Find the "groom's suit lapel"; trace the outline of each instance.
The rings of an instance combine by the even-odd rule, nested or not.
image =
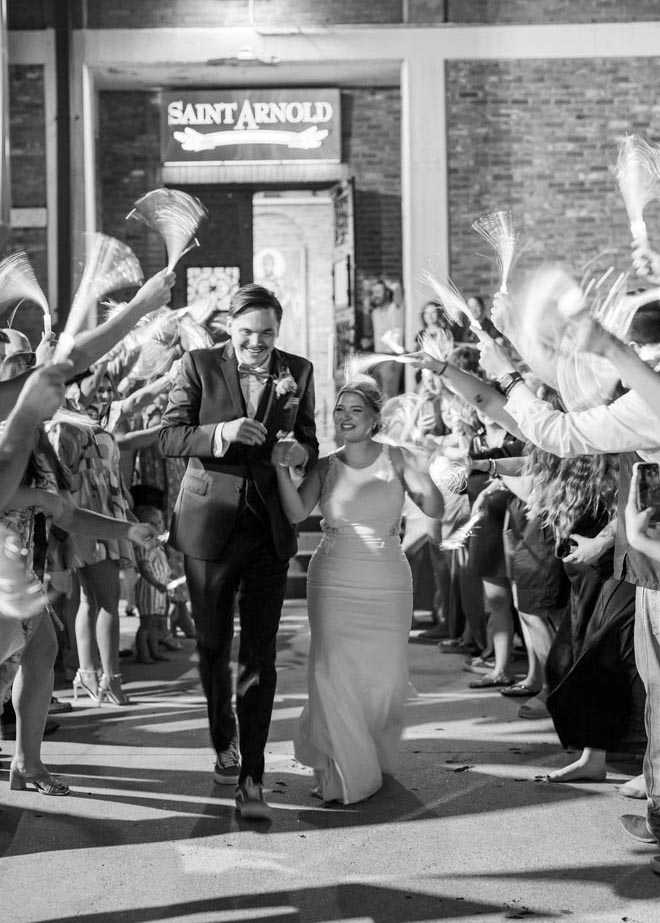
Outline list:
[[[255,415],[255,419],[268,425],[270,414],[270,410],[276,397],[274,392],[275,388],[275,382],[279,375],[281,368],[281,357],[277,349],[274,348],[271,359],[271,363],[270,376],[263,389]]]
[[[238,363],[232,343],[228,342],[221,352],[220,357],[220,367],[228,389],[231,398],[238,416],[243,417],[247,415],[247,411],[244,398],[240,384],[240,379],[238,369]]]

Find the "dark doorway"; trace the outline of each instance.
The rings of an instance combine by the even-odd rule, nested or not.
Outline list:
[[[179,308],[202,298],[211,289],[217,290],[224,280],[229,284],[243,285],[253,280],[253,251],[252,188],[248,187],[193,184],[174,186],[201,200],[209,215],[202,223],[197,236],[199,247],[193,247],[181,260],[177,268],[177,276],[173,293],[172,304],[174,308]]]

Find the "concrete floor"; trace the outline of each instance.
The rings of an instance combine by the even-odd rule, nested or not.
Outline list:
[[[410,643],[411,680],[419,694],[410,698],[401,769],[376,796],[361,805],[324,807],[309,796],[311,773],[293,760],[291,738],[305,695],[306,614],[300,605],[287,605],[280,634],[280,678],[267,755],[267,785],[275,816],[270,826],[244,823],[234,813],[232,791],[213,784],[204,705],[197,681],[192,640],[166,664],[150,666],[124,662],[125,684],[136,702],[131,708],[91,707],[80,699],[72,714],[62,716],[60,731],[43,744],[46,763],[69,780],[75,793],[64,800],[8,790],[6,763],[0,763],[0,915],[2,923],[152,921],[199,923],[258,920],[315,923],[332,920],[415,921],[499,921],[512,919],[655,923],[660,920],[660,877],[648,868],[654,850],[627,840],[616,824],[620,813],[641,811],[644,805],[620,797],[614,785],[637,772],[635,763],[615,764],[606,784],[551,785],[536,778],[566,761],[548,722],[516,719],[517,704],[493,691],[468,691],[461,657],[440,655],[436,647]],[[134,631],[134,620],[121,618],[124,638]],[[2,742],[3,756],[11,756],[13,744]]]

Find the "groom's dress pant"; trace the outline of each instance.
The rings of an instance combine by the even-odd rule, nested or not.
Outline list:
[[[288,565],[275,555],[270,529],[262,516],[243,502],[230,538],[221,560],[207,561],[185,556],[184,566],[198,638],[199,665],[202,684],[207,700],[211,739],[217,754],[226,749],[236,737],[236,719],[232,706],[232,678],[230,663],[236,600],[240,619],[239,668],[236,703],[241,757],[241,782],[249,775],[258,783],[262,780],[264,769],[264,754],[269,728],[276,685],[276,638],[285,594]]]

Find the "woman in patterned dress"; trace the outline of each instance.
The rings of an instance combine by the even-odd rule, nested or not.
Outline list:
[[[129,705],[129,699],[122,689],[119,668],[119,623],[120,567],[135,567],[133,550],[129,542],[100,540],[81,535],[69,535],[65,550],[67,565],[79,582],[80,600],[75,622],[79,667],[73,683],[74,693],[84,691],[99,704],[106,698],[117,705]],[[107,426],[113,395],[111,379],[102,366],[82,374],[67,390],[66,408],[69,412],[48,426],[49,437],[61,464],[69,476],[71,493],[77,505],[121,521],[132,519],[120,475],[118,446]],[[102,673],[100,680],[96,671],[100,659]]]

